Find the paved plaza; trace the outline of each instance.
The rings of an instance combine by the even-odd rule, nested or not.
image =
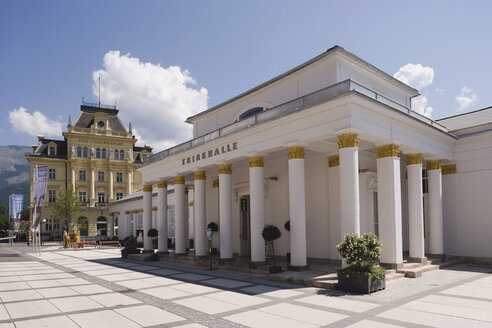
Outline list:
[[[106,327],[265,327],[453,327],[492,327],[492,268],[459,266],[426,274],[420,279],[399,279],[388,282],[386,290],[370,295],[354,295],[334,290],[327,290],[270,281],[265,277],[213,270],[208,270],[158,262],[140,263],[121,259],[119,249],[81,250],[60,250],[58,246],[45,247],[40,258],[24,254],[21,247],[11,249],[0,245],[0,328],[57,327]]]

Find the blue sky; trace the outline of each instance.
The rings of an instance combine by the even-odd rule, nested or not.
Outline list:
[[[435,119],[485,107],[492,105],[492,88],[490,56],[492,52],[491,1],[348,1],[229,1],[15,1],[5,0],[0,2],[0,103],[2,117],[0,124],[1,145],[30,145],[36,143],[35,135],[40,134],[55,138],[60,129],[65,130],[68,116],[77,117],[82,96],[88,101],[97,102],[93,88],[98,76],[102,76],[102,102],[112,103],[116,102],[125,125],[131,120],[137,134],[145,142],[163,148],[188,139],[191,132],[183,118],[203,109],[215,105],[255,86],[323,52],[334,45],[339,45],[391,75],[400,71],[399,77],[418,87],[426,101],[420,103],[422,110]]]

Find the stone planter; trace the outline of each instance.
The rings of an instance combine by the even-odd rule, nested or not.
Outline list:
[[[358,280],[353,277],[347,276],[338,276],[338,280],[337,289],[348,291],[361,293],[366,294],[370,294],[376,291],[381,290],[386,288],[385,280],[385,276],[380,280],[374,280],[370,276],[361,280]]]

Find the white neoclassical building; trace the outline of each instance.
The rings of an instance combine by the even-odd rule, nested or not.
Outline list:
[[[335,46],[324,53],[293,69],[223,103],[189,118],[187,122],[193,125],[194,139],[156,154],[141,169],[144,190],[112,204],[110,213],[118,217],[120,237],[136,233],[137,229],[147,230],[153,225],[161,232],[167,231],[174,240],[176,253],[184,253],[192,237],[196,256],[206,255],[206,226],[211,220],[219,224],[219,237],[215,242],[223,260],[243,255],[258,263],[265,262],[265,245],[260,233],[266,223],[281,227],[282,236],[275,246],[280,254],[291,252],[291,266],[302,270],[312,259],[339,260],[335,247],[347,233],[374,232],[383,243],[381,262],[393,268],[402,267],[404,253],[413,261],[421,262],[428,256],[445,255],[492,259],[492,108],[434,121],[411,110],[411,102],[418,92],[340,47]],[[159,251],[167,251],[167,243],[160,237]],[[151,240],[146,238],[144,250],[151,251]],[[290,233],[282,227],[290,219]]]

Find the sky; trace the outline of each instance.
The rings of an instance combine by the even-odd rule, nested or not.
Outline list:
[[[37,142],[37,135],[58,139],[66,128],[69,114],[73,123],[80,112],[81,101],[97,103],[101,83],[101,103],[118,106],[120,118],[126,126],[131,123],[140,145],[149,144],[159,151],[192,138],[191,125],[183,122],[186,118],[229,99],[318,55],[335,45],[339,45],[387,73],[419,90],[421,96],[413,100],[413,109],[433,119],[437,119],[492,106],[492,27],[489,16],[492,11],[492,1],[310,1],[272,0],[156,1],[94,0],[77,1],[1,0],[0,9],[0,145],[31,145]]]

